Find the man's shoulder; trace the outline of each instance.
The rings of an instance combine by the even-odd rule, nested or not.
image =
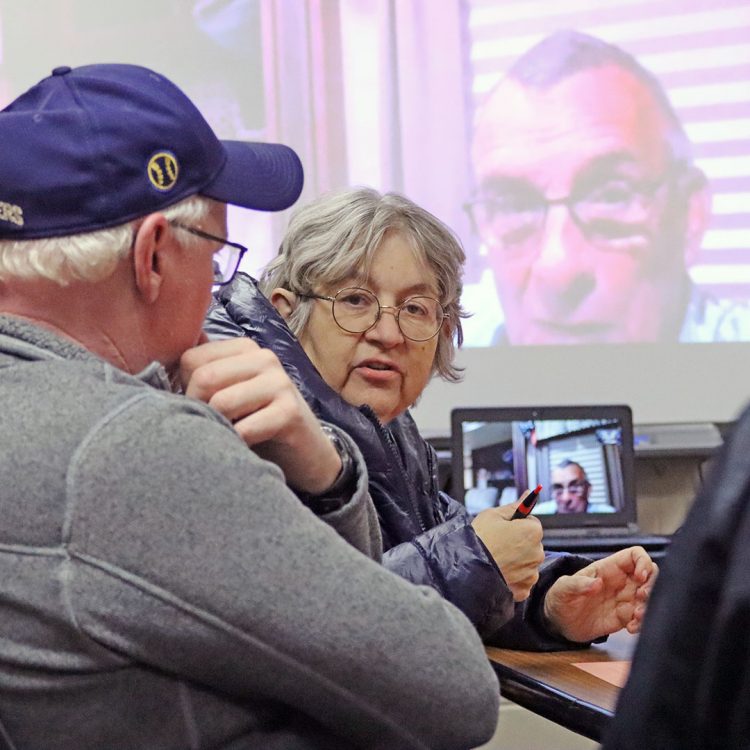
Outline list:
[[[587,509],[587,513],[614,513],[615,509],[612,505],[605,503],[590,503]]]
[[[680,334],[680,341],[692,343],[709,342],[733,342],[750,340],[750,307],[747,303],[729,299],[718,299],[694,288],[688,305]]]
[[[101,360],[71,360],[53,358],[33,361],[15,361],[12,365],[0,368],[0,399],[7,404],[13,403],[16,408],[7,411],[22,410],[24,423],[30,429],[43,429],[45,425],[66,426],[66,433],[82,435],[97,433],[102,440],[115,433],[122,436],[129,434],[141,441],[149,429],[158,429],[157,425],[179,414],[189,415],[231,427],[225,418],[206,404],[168,390],[164,382],[165,376],[158,365],[151,366],[138,375],[131,375]]]
[[[542,502],[538,502],[535,507],[533,512],[537,514],[544,514],[542,515],[552,514],[556,513],[557,509],[556,504],[554,500],[550,500]]]

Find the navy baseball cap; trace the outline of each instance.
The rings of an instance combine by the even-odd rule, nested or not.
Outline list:
[[[161,75],[140,66],[120,64],[99,64],[75,68],[59,67],[0,112],[0,220],[0,239],[26,239],[61,236],[111,227],[163,209],[196,193],[222,202],[263,211],[277,211],[289,207],[298,199],[303,183],[303,169],[296,153],[285,145],[219,140],[199,111],[178,87]]]

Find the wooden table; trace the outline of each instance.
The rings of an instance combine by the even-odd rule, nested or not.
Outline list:
[[[487,647],[486,651],[500,681],[502,695],[512,701],[571,730],[596,741],[601,741],[602,733],[613,713],[619,691],[618,687],[575,666],[576,663],[630,660],[637,638],[623,631],[610,637],[606,643],[593,646],[589,649],[539,653]]]

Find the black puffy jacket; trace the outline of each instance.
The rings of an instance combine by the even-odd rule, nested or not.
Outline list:
[[[420,435],[413,419],[407,411],[384,427],[369,406],[355,407],[343,400],[322,378],[281,316],[258,289],[255,280],[241,272],[230,285],[221,288],[209,309],[204,329],[212,340],[245,335],[274,352],[317,416],[346,430],[360,446],[368,468],[371,494],[379,517],[384,545],[383,565],[413,583],[430,585],[467,615],[486,642],[507,647],[543,650],[573,645],[549,635],[541,623],[541,607],[544,593],[559,575],[573,573],[589,561],[569,555],[549,555],[543,564],[539,581],[527,602],[515,606],[511,593],[494,561],[471,526],[471,518],[462,505],[437,489],[437,458],[431,446]]]

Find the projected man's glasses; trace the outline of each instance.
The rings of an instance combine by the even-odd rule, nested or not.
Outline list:
[[[599,244],[605,249],[617,249],[618,243],[646,236],[657,194],[670,178],[666,177],[656,181],[635,182],[622,178],[612,179],[576,189],[568,196],[557,198],[547,198],[532,186],[522,181],[509,180],[507,184],[483,195],[466,205],[479,235],[488,247],[511,252],[522,251],[542,234],[550,206],[562,205],[567,208],[572,219],[588,239]]]
[[[298,293],[300,297],[326,300],[332,302],[332,314],[337,325],[345,331],[352,333],[362,333],[374,327],[385,310],[395,316],[399,329],[405,338],[415,341],[426,341],[436,336],[446,315],[439,301],[429,296],[412,296],[397,306],[382,306],[376,296],[368,290],[356,287],[347,287],[337,292],[335,296]]]
[[[213,286],[221,286],[227,284],[233,280],[242,259],[248,248],[242,245],[175,221],[170,221],[171,225],[201,238],[218,243],[219,247],[213,254]]]
[[[584,481],[572,481],[566,485],[560,484],[553,484],[551,490],[552,495],[554,499],[562,498],[566,492],[573,497],[580,497],[584,495],[588,486],[588,482]]]

